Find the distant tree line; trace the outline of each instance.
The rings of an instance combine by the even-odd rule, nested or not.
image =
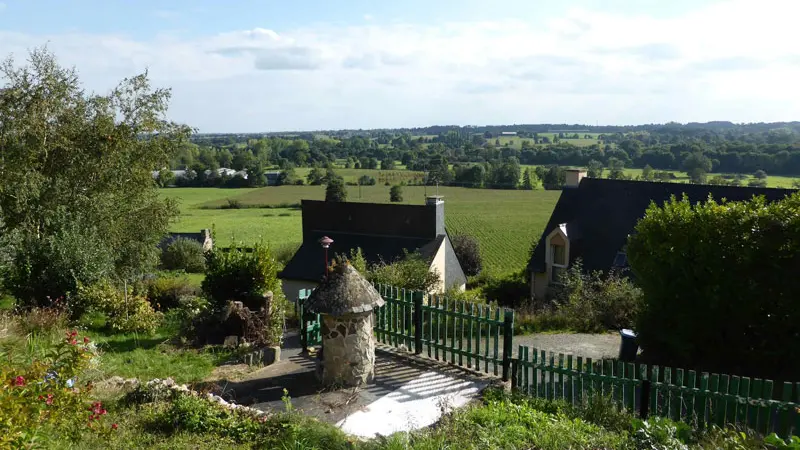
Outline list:
[[[624,168],[643,168],[647,173],[644,179],[668,179],[668,171],[684,171],[696,182],[736,183],[735,179],[707,178],[706,174],[712,172],[751,174],[758,172],[788,175],[800,174],[800,122],[738,125],[725,122],[705,124],[674,124],[627,127],[602,127],[555,125],[500,127],[433,127],[410,130],[373,130],[354,132],[339,131],[326,134],[303,134],[268,136],[201,135],[184,145],[169,165],[174,169],[185,169],[196,176],[183,181],[192,185],[260,185],[265,167],[277,167],[284,171],[299,167],[331,168],[336,160],[346,168],[396,170],[400,164],[406,169],[427,172],[427,184],[449,184],[475,187],[522,188],[520,165],[589,167],[591,176],[625,177]],[[215,170],[221,167],[256,173],[254,180],[220,180]],[[510,128],[517,134],[511,138],[517,145],[502,145],[497,136]],[[574,138],[593,141],[588,145],[574,145]],[[529,176],[531,186],[537,181]],[[555,133],[546,130],[563,129]]]

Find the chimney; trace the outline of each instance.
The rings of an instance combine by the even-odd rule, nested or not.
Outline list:
[[[444,204],[443,197],[436,195],[426,196],[426,206],[436,208],[435,221],[435,236],[446,234],[445,227]]]
[[[567,188],[577,188],[583,178],[587,176],[587,171],[583,169],[566,169],[566,181],[564,187]]]

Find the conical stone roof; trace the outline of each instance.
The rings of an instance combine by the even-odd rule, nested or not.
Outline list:
[[[384,300],[374,287],[348,263],[342,263],[333,268],[326,279],[315,289],[305,302],[305,308],[308,312],[322,314],[338,315],[367,312],[384,305]]]

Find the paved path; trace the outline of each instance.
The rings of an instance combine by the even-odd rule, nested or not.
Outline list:
[[[437,422],[443,414],[455,408],[465,405],[494,380],[456,367],[409,355],[399,350],[383,347],[376,352],[376,364],[375,383],[358,389],[325,390],[315,379],[315,357],[300,353],[295,336],[290,335],[282,351],[281,361],[251,374],[246,380],[217,381],[231,400],[263,410],[283,411],[285,407],[282,400],[284,389],[288,391],[293,409],[302,413],[336,425],[349,434],[366,438],[427,427]]]
[[[402,350],[381,346],[376,354],[376,383],[357,389],[326,390],[315,379],[315,356],[301,353],[297,333],[290,333],[282,350],[281,361],[248,375],[246,379],[227,380],[222,379],[215,382],[230,400],[264,410],[281,411],[285,408],[282,398],[286,389],[291,399],[292,406],[298,411],[336,425],[349,434],[365,438],[422,428],[436,423],[444,413],[467,404],[481,391],[499,378],[477,374],[452,365],[421,357],[412,356]],[[618,334],[537,334],[514,337],[515,354],[519,345],[533,347],[537,349],[598,359],[617,356],[620,339]]]

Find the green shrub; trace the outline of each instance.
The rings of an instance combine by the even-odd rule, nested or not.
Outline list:
[[[282,244],[275,249],[274,254],[276,261],[282,266],[286,266],[300,247],[301,243],[294,242],[292,243],[286,243]]]
[[[161,429],[168,432],[181,431],[192,433],[208,433],[230,438],[237,442],[244,442],[256,440],[262,430],[262,426],[258,421],[247,415],[226,409],[212,403],[207,399],[190,395],[178,395],[170,404],[169,408],[164,411],[156,420]]]
[[[539,309],[532,312],[526,308],[516,312],[514,320],[514,334],[528,334],[552,331],[576,331],[572,329],[573,323],[571,318],[553,308]]]
[[[178,238],[169,244],[164,250],[161,256],[162,267],[167,270],[183,270],[189,273],[202,273],[205,268],[205,261],[204,252],[202,244],[194,240],[185,238]]]
[[[401,446],[396,448],[415,448],[432,449],[436,448],[481,449],[598,449],[625,448],[627,441],[627,435],[606,430],[595,424],[557,412],[542,412],[524,402],[519,402],[509,398],[495,400],[489,400],[484,405],[468,407],[457,411],[444,419],[432,429],[412,434],[409,438],[413,445],[407,447]]]
[[[796,331],[800,316],[796,299],[800,297],[800,279],[796,276],[800,263],[800,195],[795,194],[781,201],[768,203],[762,197],[744,202],[718,203],[712,200],[694,206],[686,199],[672,199],[661,207],[652,205],[629,239],[627,253],[631,268],[644,293],[642,307],[637,322],[638,340],[647,356],[665,365],[692,367],[703,371],[762,377],[777,380],[794,380],[800,377],[800,359],[796,358],[793,350],[800,345],[800,335]]]
[[[206,276],[202,284],[202,290],[208,297],[213,307],[218,310],[224,308],[229,301],[240,301],[250,309],[257,310],[262,306],[264,294],[268,291],[272,291],[276,299],[283,299],[283,295],[280,281],[277,276],[279,266],[267,244],[259,243],[250,251],[235,248],[225,250],[217,248],[207,254]]]
[[[98,281],[108,274],[114,272],[114,258],[102,238],[90,228],[85,230],[76,225],[64,227],[51,235],[40,238],[30,236],[13,243],[13,260],[3,280],[9,293],[18,299],[18,304],[23,307],[46,306],[48,298],[58,298],[74,292],[78,283],[90,284]]]
[[[403,191],[401,186],[397,185],[391,187],[390,192],[390,202],[402,202],[403,200]]]
[[[468,235],[456,235],[451,238],[452,246],[458,260],[466,276],[474,276],[479,274],[482,269],[482,259],[479,244],[475,237]]]
[[[496,302],[504,307],[519,308],[525,306],[530,302],[530,290],[526,276],[525,271],[507,275],[503,277],[496,277],[486,274],[482,275],[475,279],[483,294],[487,300]]]
[[[411,253],[405,252],[403,257],[391,263],[381,261],[369,269],[368,278],[373,282],[411,290],[429,292],[437,288],[441,284],[441,279],[438,274],[429,270],[430,262],[418,253]]]
[[[56,345],[42,350],[47,356],[36,358],[22,365],[0,365],[0,415],[0,448],[28,448],[42,446],[45,442],[56,443],[74,442],[86,432],[109,433],[112,425],[104,423],[106,411],[100,402],[90,403],[89,397],[90,387],[86,387],[81,376],[96,355],[88,338],[79,338],[76,331],[72,331]]]
[[[607,274],[596,272],[589,274],[584,273],[581,260],[577,260],[561,277],[561,285],[555,295],[556,310],[560,315],[570,318],[570,328],[579,332],[602,332],[611,329],[629,328],[633,326],[641,301],[642,294],[641,290],[619,272],[612,271]]]
[[[327,202],[345,202],[347,199],[347,191],[342,177],[334,174],[329,174],[326,181],[325,200]]]
[[[336,254],[333,259],[332,266],[346,262],[350,264],[355,270],[366,277],[369,277],[367,263],[362,251],[359,247],[351,250],[349,255]]]
[[[458,288],[452,287],[446,290],[443,297],[448,299],[450,301],[463,302],[479,304],[485,304],[486,301],[479,290],[462,290]]]
[[[115,332],[153,332],[159,325],[163,316],[160,312],[156,312],[144,296],[131,293],[127,295],[106,279],[97,283],[87,286],[80,285],[74,302],[84,311],[101,313],[107,318],[106,326]]]
[[[153,305],[159,310],[167,310],[179,306],[179,302],[182,297],[189,296],[196,296],[200,294],[200,289],[191,283],[189,279],[185,276],[179,275],[163,275],[150,280],[145,283],[144,290],[149,301]]]
[[[633,419],[633,432],[632,437],[634,442],[635,448],[640,449],[665,450],[685,450],[689,448],[687,444],[692,438],[692,430],[690,426],[681,422],[675,422],[669,419],[657,417],[653,417],[644,421],[637,419]]]

